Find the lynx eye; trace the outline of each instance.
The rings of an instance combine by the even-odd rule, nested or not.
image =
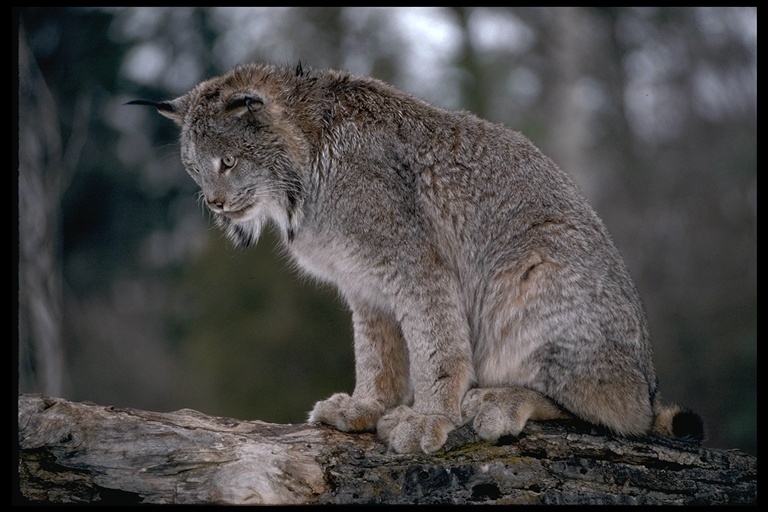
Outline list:
[[[237,158],[233,156],[226,156],[221,159],[222,169],[223,170],[228,170],[232,168],[236,165],[237,161]]]

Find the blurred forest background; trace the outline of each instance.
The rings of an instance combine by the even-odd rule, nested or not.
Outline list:
[[[212,225],[179,161],[175,126],[149,109],[123,106],[128,99],[169,99],[241,62],[257,61],[341,68],[357,74],[373,75],[439,106],[466,110],[525,133],[578,182],[611,231],[636,280],[648,311],[661,389],[666,398],[699,411],[708,425],[708,446],[756,451],[756,8],[736,8],[70,8],[33,7],[14,10],[18,23],[18,366],[13,362],[19,392],[41,392],[74,400],[161,411],[191,408],[210,414],[276,422],[302,422],[315,401],[354,386],[350,316],[335,292],[293,273],[269,236],[254,250],[234,249]]]

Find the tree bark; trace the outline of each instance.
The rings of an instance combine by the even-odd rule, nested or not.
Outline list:
[[[452,433],[445,448],[434,455],[402,455],[390,453],[373,433],[347,434],[319,424],[280,425],[210,416],[189,409],[163,413],[71,402],[39,395],[21,394],[18,401],[18,501],[23,503],[180,504],[717,504],[756,504],[757,495],[757,458],[736,450],[714,450],[687,443],[659,438],[633,440],[598,434],[589,427],[572,422],[531,422],[520,436],[493,443],[480,440],[468,425]]]

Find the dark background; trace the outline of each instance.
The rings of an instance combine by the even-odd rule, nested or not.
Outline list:
[[[350,316],[333,290],[322,288],[291,271],[268,235],[252,250],[235,249],[215,230],[179,160],[175,126],[149,109],[123,106],[131,98],[166,99],[182,94],[198,82],[242,62],[259,61],[337,68],[378,77],[439,106],[466,109],[525,133],[576,180],[610,229],[636,280],[648,310],[661,389],[666,398],[699,411],[708,425],[708,446],[756,451],[756,8],[47,8],[35,7],[13,12],[18,29],[18,288],[18,350],[12,363],[20,392],[41,392],[74,400],[163,411],[191,408],[210,414],[277,422],[301,422],[316,401],[354,386]]]

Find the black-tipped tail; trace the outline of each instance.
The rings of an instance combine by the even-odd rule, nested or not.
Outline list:
[[[657,403],[655,406],[655,416],[652,430],[657,434],[682,440],[699,443],[705,438],[705,430],[702,418],[696,413],[689,409],[685,409],[675,405],[661,405]]]
[[[705,436],[703,419],[696,413],[688,409],[677,412],[672,421],[672,434],[678,438],[697,442],[701,442]]]

